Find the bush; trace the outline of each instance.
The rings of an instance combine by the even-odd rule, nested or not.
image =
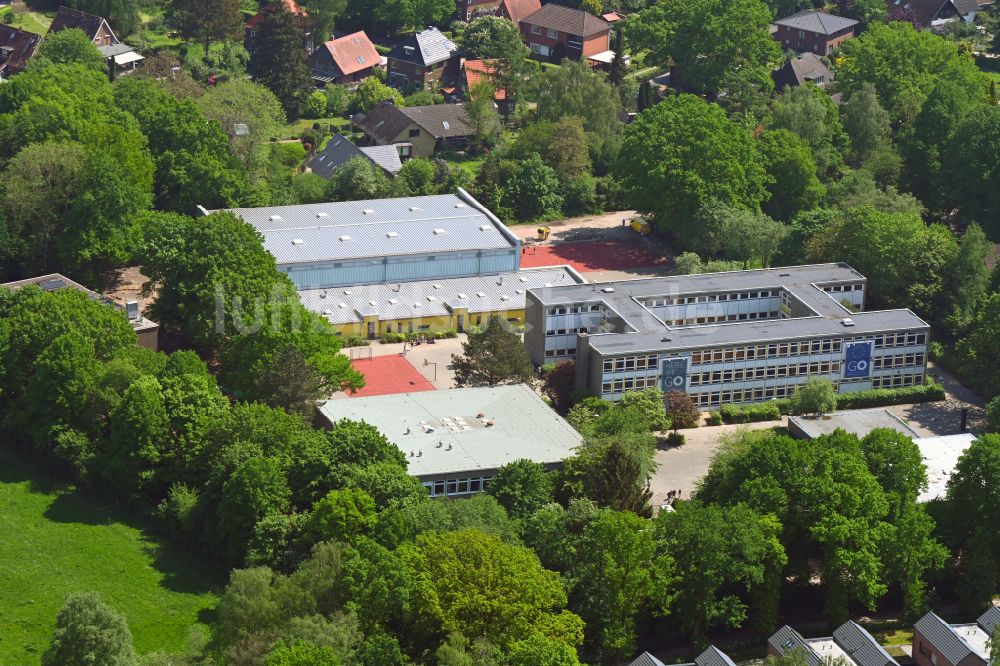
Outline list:
[[[841,410],[848,409],[857,409],[886,406],[898,404],[930,402],[942,400],[946,397],[943,388],[937,384],[928,384],[921,386],[906,387],[891,389],[877,389],[841,394],[837,395],[837,408]]]
[[[345,338],[342,344],[343,348],[351,347],[370,346],[370,341],[359,335],[353,335]]]
[[[588,173],[579,177],[562,183],[563,205],[563,214],[570,216],[578,216],[598,212],[597,197],[594,179]]]
[[[380,342],[385,343],[398,343],[408,341],[407,334],[388,332],[379,338]]]
[[[326,111],[328,115],[343,117],[347,115],[353,97],[353,93],[345,86],[339,85],[329,85],[326,90]]]
[[[327,111],[327,101],[326,94],[321,91],[313,91],[307,99],[304,113],[304,117],[309,118],[321,118],[325,116]]]
[[[741,406],[729,404],[722,406],[719,412],[721,417],[724,422],[729,424],[738,423],[745,423],[777,420],[781,418],[781,411],[775,401],[768,401],[770,402]]]
[[[987,427],[987,431],[995,433],[1000,433],[1000,396],[996,396],[986,405]]]
[[[679,447],[685,445],[685,435],[679,432],[673,431],[667,434],[665,441],[668,446],[675,447]]]
[[[713,426],[722,425],[723,421],[722,415],[717,411],[711,411],[709,415],[706,420],[707,425]]]

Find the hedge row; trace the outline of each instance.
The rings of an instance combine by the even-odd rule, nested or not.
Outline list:
[[[887,389],[875,389],[837,395],[837,410],[872,408],[900,404],[931,402],[945,399],[945,392],[939,384],[925,384],[927,385]],[[790,413],[790,401],[785,398],[761,403],[742,406],[729,404],[723,405],[719,411],[723,422],[730,424],[777,420],[783,415]]]
[[[396,333],[388,332],[384,334],[379,338],[380,342],[386,343],[413,342],[419,340],[427,340],[434,339],[438,340],[457,337],[457,332],[453,330],[445,330],[434,332],[429,331],[406,333]]]

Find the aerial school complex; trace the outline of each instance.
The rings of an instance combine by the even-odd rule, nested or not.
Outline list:
[[[584,279],[569,266],[520,270],[520,240],[496,217],[462,189],[455,194],[230,210],[260,231],[266,249],[275,257],[278,269],[289,276],[306,307],[324,316],[340,335],[376,338],[387,333],[414,333],[445,330],[461,331],[486,323],[491,316],[501,316],[513,325],[523,325],[525,296],[529,288],[582,283]]]
[[[758,402],[788,397],[796,387],[814,376],[831,380],[839,392],[920,385],[925,379],[929,325],[907,309],[864,312],[866,278],[846,264],[839,263],[548,287],[530,290],[527,295],[525,343],[535,364],[575,359],[577,387],[608,400],[616,400],[627,392],[650,387],[686,391],[700,408]]]

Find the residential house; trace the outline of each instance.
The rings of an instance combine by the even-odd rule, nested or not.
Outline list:
[[[958,624],[949,624],[933,612],[929,612],[914,624],[912,655],[916,666],[987,666],[990,656],[989,641],[993,631],[1000,622],[1000,608],[991,605],[974,623]]]
[[[458,46],[445,36],[436,28],[430,28],[409,36],[393,48],[387,56],[388,84],[399,89],[435,90],[444,82],[451,82],[457,79],[460,66],[460,51]]]
[[[735,666],[735,664],[729,656],[714,646],[710,646],[695,658],[694,662],[680,666]],[[628,664],[628,666],[666,666],[664,662],[647,652],[643,652],[635,659]]]
[[[33,55],[40,40],[40,35],[15,28],[0,23],[0,81],[7,79],[24,70],[28,61]]]
[[[853,621],[848,621],[836,629],[830,637],[813,638],[807,639],[794,629],[786,625],[781,628],[768,639],[768,656],[780,657],[794,650],[800,650],[809,666],[821,666],[841,659],[849,666],[899,666],[895,659],[887,652],[869,632]]]
[[[470,21],[478,15],[493,15],[497,13],[500,0],[456,0],[457,8],[457,13],[460,20]]]
[[[119,40],[107,21],[102,17],[83,12],[69,7],[60,6],[50,26],[47,34],[51,35],[62,30],[74,28],[81,29],[96,46],[100,47],[118,44]]]
[[[821,55],[828,55],[847,39],[852,38],[859,21],[815,10],[804,10],[775,21],[772,37],[788,49],[799,53],[808,51]]]
[[[511,21],[516,25],[520,25],[520,22],[528,16],[541,9],[541,4],[540,0],[501,0],[498,7],[498,11],[499,15]]]
[[[244,36],[244,45],[247,51],[252,54],[256,47],[256,40],[259,29],[268,15],[273,14],[277,7],[273,0],[266,0],[260,7],[257,13],[246,22]],[[299,5],[295,0],[280,0],[288,11],[295,16],[304,34],[303,47],[310,55],[313,49],[313,39],[311,27],[306,10]]]
[[[548,4],[520,21],[519,27],[524,40],[536,58],[558,64],[564,57],[577,60],[609,53],[609,37],[611,25],[606,21],[585,11],[556,4]]]
[[[58,273],[54,273],[8,283],[0,284],[0,288],[15,290],[30,285],[34,285],[45,291],[49,292],[64,289],[74,289],[85,293],[93,300],[101,302],[122,312],[136,333],[138,345],[155,351],[158,346],[158,324],[148,319],[141,314],[138,301],[126,300],[123,304],[96,292]]]
[[[809,83],[813,83],[821,88],[834,81],[834,74],[822,61],[817,55],[811,52],[805,52],[792,57],[781,67],[771,72],[776,91],[780,91],[786,87],[794,87]]]
[[[381,57],[364,31],[360,31],[325,42],[310,55],[309,63],[313,78],[321,87],[329,83],[344,84],[355,84],[372,75],[375,67],[381,64]]]
[[[306,164],[307,170],[329,180],[338,168],[350,160],[356,158],[366,159],[380,167],[390,176],[394,176],[400,169],[402,165],[397,149],[392,145],[368,146],[358,147],[346,137],[339,135],[333,135],[322,150],[314,154]]]
[[[458,150],[463,149],[476,132],[471,126],[463,104],[445,104],[398,108],[390,102],[383,102],[364,117],[355,116],[354,124],[365,133],[367,143],[377,145],[395,145],[402,159],[413,157],[429,157],[439,150],[444,149]]]
[[[105,18],[63,6],[58,9],[47,34],[51,35],[65,29],[80,29],[87,35],[109,63],[113,62],[119,74],[125,74],[134,71],[144,58],[135,48],[120,41]]]
[[[513,101],[508,99],[507,91],[497,86],[493,79],[496,71],[495,61],[487,60],[466,60],[463,65],[464,77],[464,91],[468,91],[480,81],[485,79],[490,81],[494,88],[494,102],[498,110],[502,113],[510,112]]]
[[[902,18],[911,19],[918,25],[926,29],[935,29],[955,21],[961,20],[970,24],[974,19],[981,6],[977,0],[885,0],[890,16],[895,14]]]

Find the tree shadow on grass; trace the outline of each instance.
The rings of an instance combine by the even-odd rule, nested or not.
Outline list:
[[[226,583],[225,571],[209,558],[157,534],[148,520],[100,493],[76,487],[72,484],[59,478],[28,457],[30,454],[0,447],[0,484],[12,484],[27,483],[31,493],[55,496],[43,513],[44,518],[55,523],[106,526],[121,524],[140,532],[142,546],[152,560],[152,566],[163,575],[159,585],[171,591],[188,594],[201,594],[220,591]]]

